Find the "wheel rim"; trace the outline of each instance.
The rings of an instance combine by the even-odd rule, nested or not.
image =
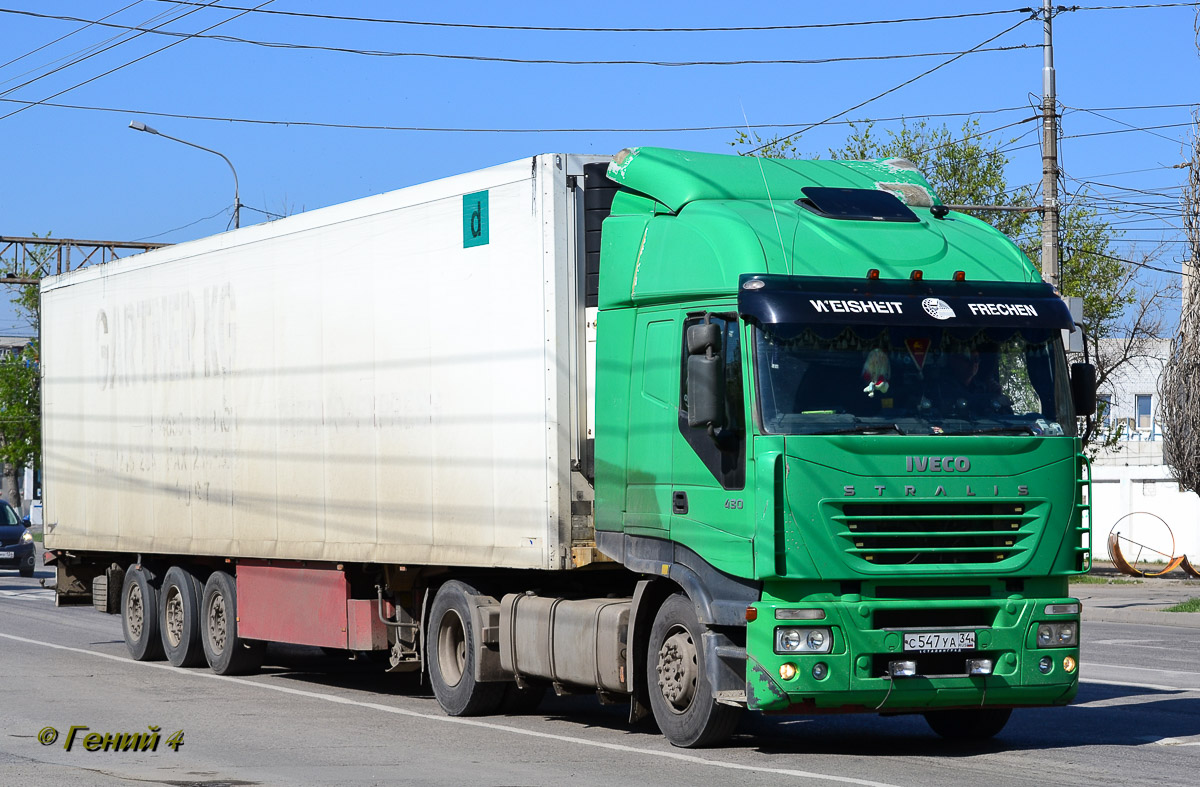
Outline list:
[[[126,619],[130,635],[133,641],[138,641],[142,638],[144,619],[143,599],[140,585],[134,582],[130,587],[127,597],[126,610]]]
[[[208,608],[207,620],[208,638],[210,646],[215,654],[222,653],[226,645],[226,613],[223,595],[218,592],[211,596]]]
[[[689,708],[696,693],[696,687],[698,680],[698,659],[694,641],[687,629],[681,626],[675,626],[668,633],[658,653],[658,661],[656,669],[658,677],[658,686],[671,711],[675,713],[683,713]]]
[[[169,642],[172,647],[178,647],[182,640],[184,625],[184,611],[181,590],[176,586],[172,585],[168,589],[165,602],[165,631]]]
[[[453,687],[458,685],[462,678],[466,667],[466,644],[465,629],[462,619],[455,610],[447,610],[439,623],[437,638],[437,651],[439,670],[446,685]]]

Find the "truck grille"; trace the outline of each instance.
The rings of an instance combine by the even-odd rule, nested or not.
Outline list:
[[[1038,517],[1028,512],[1028,503],[994,502],[842,503],[841,512],[832,516],[837,534],[844,544],[847,553],[872,565],[898,566],[903,565],[994,565],[1018,557],[1033,547],[1033,524]]]

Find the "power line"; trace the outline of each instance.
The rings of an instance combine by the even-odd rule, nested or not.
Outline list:
[[[1081,109],[1081,111],[1123,126],[1133,130],[1144,131],[1144,132],[1168,141],[1177,142],[1176,140],[1143,127],[1138,127],[1120,120],[1106,116],[1100,112],[1093,110],[1085,109]]]
[[[400,126],[377,124],[358,124],[312,121],[230,117],[162,112],[140,109],[57,103],[46,101],[29,101],[0,97],[0,102],[78,110],[142,115],[180,119],[262,125],[382,131],[448,132],[453,133],[649,133],[716,131],[738,130],[747,128],[746,124],[644,128],[503,128],[469,127]],[[1028,109],[1022,106],[964,112],[919,114],[880,118],[873,122],[901,121],[905,120],[979,116]],[[784,123],[751,124],[749,128],[794,128],[805,124],[801,122]],[[848,125],[865,122],[861,120],[830,120],[827,125]]]
[[[124,38],[120,35],[114,36],[95,45],[81,49],[59,60],[68,59],[82,52],[88,53],[25,82],[5,90],[0,95],[6,95],[87,60],[138,38],[145,32]],[[199,8],[185,12],[173,18],[165,19],[157,26],[161,26],[180,19],[197,12]],[[168,15],[166,12],[154,16],[147,20],[146,24]],[[37,71],[36,67],[21,74],[17,78]],[[219,2],[219,0],[210,0],[209,6]]]
[[[1021,8],[921,17],[794,25],[747,26],[692,28],[595,28],[501,25],[420,21],[399,19],[310,13],[272,9],[268,10],[254,9],[227,5],[222,7],[229,10],[251,11],[264,14],[326,20],[360,22],[444,28],[520,31],[565,32],[672,33],[793,30],[819,29],[951,20],[1017,13],[1029,13],[1031,8]],[[200,5],[186,0],[155,0],[159,2],[170,2],[175,5]]]
[[[220,215],[229,211],[234,206],[228,205],[211,215],[178,227],[151,235],[136,239],[138,241],[143,241],[150,240],[191,227],[197,224],[213,219]],[[241,207],[250,207],[244,205]]]
[[[151,57],[188,40],[186,37],[175,41],[165,46],[122,64],[100,74],[57,92],[39,101],[15,110],[0,117],[1,121],[27,110],[32,106],[39,104],[102,78],[124,68]],[[243,16],[247,12],[243,13],[216,23],[200,31],[196,35],[212,30],[216,27]],[[275,0],[265,0],[260,6],[265,6]],[[214,4],[219,0],[213,0]]]
[[[1177,271],[1170,270],[1152,265],[1148,263],[1131,260],[1102,253],[1090,250],[1083,250],[1073,247],[1065,246],[1063,251],[1069,251],[1077,254],[1094,256],[1109,260],[1132,265],[1136,267],[1154,271],[1171,275],[1188,276],[1192,275],[1181,270]]]
[[[845,56],[805,59],[777,59],[763,60],[753,59],[718,61],[596,60],[576,60],[545,58],[521,58],[429,52],[373,50],[300,43],[267,41],[220,35],[206,35],[128,26],[64,16],[55,16],[0,8],[0,12],[40,18],[89,23],[112,28],[184,39],[211,40],[269,48],[305,51],[318,51],[374,57],[442,59],[460,61],[545,65],[635,65],[663,67],[729,66],[752,65],[817,65],[850,62],[870,62],[970,54],[1036,48],[1041,45],[1026,44],[971,50],[964,52],[945,51],[878,55]]]
[[[1175,3],[1168,3],[1146,4],[1111,6],[1079,6],[1073,7],[1069,10],[1086,11],[1120,10],[1137,9],[1154,9],[1184,7],[1195,7],[1200,6],[1200,3],[1194,2],[1179,2]]]
[[[982,48],[1031,20],[1037,18],[1037,13],[1032,13],[1032,9],[1027,9],[1033,14],[989,38],[962,54],[957,55],[895,86],[842,111],[835,114],[818,123],[811,124],[797,131],[748,151],[746,155],[752,155],[771,144],[777,144],[856,110],[883,97],[899,90],[955,62],[973,50]]]
[[[90,22],[83,27],[71,31],[51,41],[12,59],[0,65],[0,70],[53,45],[62,41],[84,30],[139,4],[143,0],[133,0],[135,1],[103,17],[95,22]]]

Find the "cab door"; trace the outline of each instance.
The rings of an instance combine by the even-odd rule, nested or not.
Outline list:
[[[666,538],[669,531],[672,506],[672,467],[673,443],[678,421],[677,404],[679,393],[679,318],[674,311],[639,312],[636,319],[630,378],[630,413],[627,448],[627,476],[625,532]]]
[[[673,431],[673,458],[671,538],[695,551],[717,568],[741,576],[753,576],[754,506],[752,492],[747,486],[747,427],[740,323],[736,312],[694,312],[681,313],[675,338],[679,359],[675,372],[679,385],[678,412]],[[725,411],[724,424],[714,429],[688,426],[688,328],[706,321],[720,325],[720,347],[713,349],[722,359]]]

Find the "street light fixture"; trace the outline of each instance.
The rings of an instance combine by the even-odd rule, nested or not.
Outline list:
[[[130,122],[129,127],[134,130],[156,135],[208,152],[216,155],[223,159],[230,168],[233,174],[235,185],[234,228],[240,228],[240,201],[238,179],[236,171],[228,158],[219,152],[185,140],[166,134],[135,120]]]

